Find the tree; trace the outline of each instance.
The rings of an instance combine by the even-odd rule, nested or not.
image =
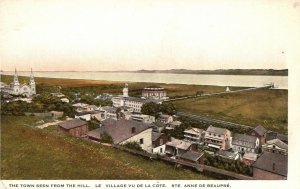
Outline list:
[[[113,139],[112,138],[108,133],[104,132],[105,133],[101,133],[100,136],[100,142],[112,144],[113,143]]]
[[[159,114],[160,110],[160,109],[159,105],[153,102],[148,102],[150,103],[146,103],[142,105],[141,109],[141,113],[148,115],[155,116],[157,118]]]
[[[121,110],[122,109],[118,108],[117,107],[116,112],[117,119],[120,119],[121,115]]]
[[[93,130],[99,128],[100,123],[96,118],[92,117],[90,121],[88,121],[88,128],[89,130]]]
[[[176,109],[174,105],[175,104],[169,103],[165,103],[165,102],[161,104],[160,107],[160,111],[165,114],[172,115],[176,114]]]

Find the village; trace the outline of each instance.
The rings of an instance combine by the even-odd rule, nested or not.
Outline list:
[[[20,85],[18,77],[16,70],[13,81],[10,85],[1,82],[1,95],[2,113],[10,114],[14,109],[9,104],[20,102],[20,106],[24,106],[22,113],[28,116],[42,117],[36,128],[42,129],[55,125],[57,132],[91,141],[100,145],[105,145],[140,156],[144,157],[153,161],[158,160],[193,169],[202,173],[211,172],[229,179],[287,180],[288,139],[287,135],[268,130],[259,125],[250,129],[241,129],[226,127],[226,124],[215,125],[193,120],[178,114],[173,104],[168,101],[167,91],[163,88],[158,86],[145,86],[140,97],[133,97],[129,96],[130,85],[125,84],[120,95],[104,94],[83,94],[89,98],[81,98],[79,93],[71,100],[61,90],[49,92],[49,100],[36,93],[36,88],[32,70],[28,85]],[[50,111],[34,111],[43,109],[38,106],[48,100],[48,106],[53,106]],[[92,103],[96,101],[106,103]]]

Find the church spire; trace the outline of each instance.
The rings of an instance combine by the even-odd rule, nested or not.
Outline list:
[[[15,67],[15,72],[13,81],[14,83],[15,84],[19,84],[17,72],[17,69]]]
[[[34,79],[34,77],[33,72],[31,67],[30,80],[31,81],[35,80]]]

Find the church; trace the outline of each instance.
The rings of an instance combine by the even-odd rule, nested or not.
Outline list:
[[[36,85],[34,80],[34,76],[32,70],[31,68],[31,70],[29,82],[28,84],[20,84],[18,78],[17,71],[15,68],[15,73],[13,78],[13,82],[12,82],[8,85],[1,87],[1,89],[2,91],[7,93],[11,95],[18,96],[31,97],[31,96],[36,94]]]

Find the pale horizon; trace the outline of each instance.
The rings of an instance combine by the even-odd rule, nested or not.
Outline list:
[[[184,69],[193,70],[240,69],[287,69],[292,50],[291,44],[298,28],[297,23],[299,19],[299,3],[278,0],[274,1],[236,1],[232,0],[226,1],[216,0],[192,1],[165,0],[157,2],[148,0],[137,1],[107,0],[76,0],[72,1],[64,0],[59,1],[47,0],[34,1],[2,0],[0,4],[0,61],[2,70],[19,71],[28,71],[31,67],[35,71],[122,71]]]

